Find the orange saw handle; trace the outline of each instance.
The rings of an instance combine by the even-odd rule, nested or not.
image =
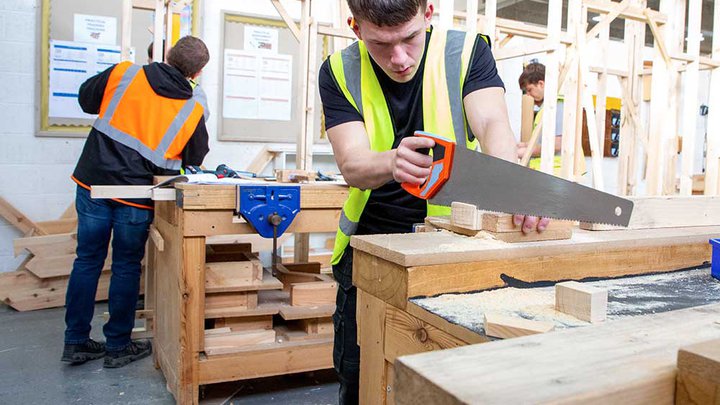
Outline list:
[[[412,195],[426,200],[433,197],[447,181],[450,177],[452,168],[454,152],[456,146],[455,142],[437,135],[422,131],[416,131],[414,135],[431,139],[436,143],[432,150],[433,162],[431,166],[431,173],[424,183],[420,185],[408,183],[402,183],[402,188]]]

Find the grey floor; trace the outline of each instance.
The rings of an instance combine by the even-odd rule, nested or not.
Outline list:
[[[160,371],[155,369],[151,358],[144,359],[119,369],[103,369],[101,359],[77,366],[70,366],[60,362],[64,324],[64,308],[19,313],[0,303],[0,404],[173,404],[173,398],[166,390],[164,377]],[[276,377],[205,386],[201,403],[206,405],[223,404],[337,404],[338,383],[332,370]],[[107,308],[106,304],[98,304],[96,308],[92,336],[95,340],[102,340],[102,314]]]

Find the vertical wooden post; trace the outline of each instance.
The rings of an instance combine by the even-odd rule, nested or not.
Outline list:
[[[173,36],[172,34],[173,30],[173,21],[172,0],[168,0],[166,4],[165,16],[165,33],[164,59],[169,51],[173,44],[172,40]]]
[[[609,55],[608,56],[609,34],[609,25],[601,29],[599,36],[599,43],[596,49],[600,52],[601,67],[602,71],[598,74],[597,83],[597,91],[595,107],[596,109],[596,127],[598,130],[598,137],[599,145],[598,153],[601,158],[604,157],[605,131],[606,122],[607,80],[608,77],[607,70]]]
[[[360,404],[386,404],[387,386],[387,379],[384,352],[385,317],[387,304],[383,301],[363,291],[358,289],[359,302],[363,305],[357,307],[358,319],[363,321],[360,329],[362,333],[360,351]]]
[[[121,60],[124,61],[130,60],[131,37],[132,27],[132,12],[133,14],[132,0],[123,0],[122,5],[121,35]]]
[[[438,6],[439,19],[438,24],[439,28],[447,30],[453,28],[454,12],[454,0],[439,0],[439,8]]]
[[[711,86],[709,94],[709,107],[707,129],[707,151],[705,177],[705,195],[718,195],[718,171],[720,167],[720,67],[712,68],[711,77]],[[720,5],[716,2],[714,6],[712,53],[712,59],[720,59]]]
[[[493,44],[497,41],[497,31],[496,27],[497,15],[497,0],[485,0],[485,25],[484,29],[487,31],[484,33],[490,37]]]
[[[680,195],[692,195],[692,179],[695,156],[696,130],[698,110],[698,101],[697,94],[698,90],[700,46],[701,30],[702,0],[689,0],[688,19],[688,35],[687,54],[695,59],[686,66],[682,115],[683,116],[682,145],[682,170],[680,178]]]
[[[679,152],[677,138],[679,131],[679,117],[681,112],[680,105],[680,98],[681,88],[680,75],[672,60],[668,65],[670,83],[669,105],[674,107],[669,110],[669,129],[664,133],[663,143],[665,144],[662,190],[662,195],[672,195],[676,193],[677,164]],[[672,55],[683,52],[685,37],[685,27],[686,15],[685,10],[686,0],[674,0],[667,14],[670,19],[667,32],[666,42],[668,53]]]
[[[581,176],[585,170],[585,157],[582,148],[582,135],[583,129],[582,112],[584,108],[587,119],[588,135],[591,152],[592,171],[593,187],[601,191],[605,190],[602,163],[603,156],[599,151],[596,121],[595,114],[595,109],[593,105],[591,92],[587,84],[587,79],[589,76],[589,69],[587,63],[588,58],[585,53],[587,49],[585,42],[586,40],[585,34],[587,23],[587,8],[583,6],[581,8],[578,38],[578,66],[579,70],[578,91],[578,102],[580,106],[575,144],[576,149],[575,170],[573,175],[577,177]]]
[[[559,53],[561,28],[562,6],[562,0],[549,0],[548,11],[548,34],[547,41],[555,46],[555,50],[548,52],[546,65],[545,84],[545,93],[544,104],[541,153],[541,170],[546,173],[553,173],[554,150],[556,130],[556,110],[558,89],[559,63]]]
[[[469,33],[473,33],[477,32],[478,8],[478,0],[467,0],[466,5],[466,19],[465,23],[466,27],[466,31]]]
[[[153,42],[153,55],[152,57],[154,62],[161,62],[165,60],[164,56],[163,41],[163,24],[164,12],[163,14],[165,0],[155,0],[155,6],[153,30],[154,41]]]
[[[561,157],[561,176],[566,179],[572,180],[574,176],[575,154],[575,140],[578,133],[582,136],[582,110],[580,92],[582,84],[579,80],[579,63],[570,66],[564,85],[563,118]],[[567,23],[568,33],[571,33],[574,43],[574,51],[570,47],[570,52],[575,52],[582,58],[580,44],[584,40],[585,30],[580,27],[580,21],[582,6],[581,0],[568,0]],[[545,104],[551,94],[546,91]],[[555,144],[555,138],[553,138],[553,149]],[[546,141],[545,136],[542,143]]]

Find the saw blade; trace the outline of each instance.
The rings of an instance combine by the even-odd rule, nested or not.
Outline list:
[[[475,205],[482,210],[529,215],[558,219],[624,226],[628,225],[633,207],[633,202],[607,193],[534,170],[485,154],[458,147],[454,154],[452,173],[449,179],[430,201],[433,204],[449,206],[453,202],[461,202]]]

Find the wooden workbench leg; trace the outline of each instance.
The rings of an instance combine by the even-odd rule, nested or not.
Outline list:
[[[359,303],[357,310],[357,321],[362,324],[359,331],[362,335],[360,339],[360,404],[374,405],[386,403],[387,384],[384,348],[386,303],[379,299],[358,289]]]
[[[145,328],[148,333],[151,333],[154,338],[155,299],[156,295],[155,287],[156,263],[156,250],[157,248],[154,243],[148,242],[146,247],[147,257],[144,272],[145,281],[144,286],[144,309],[147,310],[153,311],[152,315],[145,320]],[[160,366],[158,355],[158,351],[154,349],[153,354],[154,365],[157,370]]]
[[[201,345],[200,338],[204,333],[204,311],[205,237],[184,237],[183,242],[183,287],[182,300],[180,350],[180,382],[178,388],[177,403],[198,405],[199,397],[199,354]]]

